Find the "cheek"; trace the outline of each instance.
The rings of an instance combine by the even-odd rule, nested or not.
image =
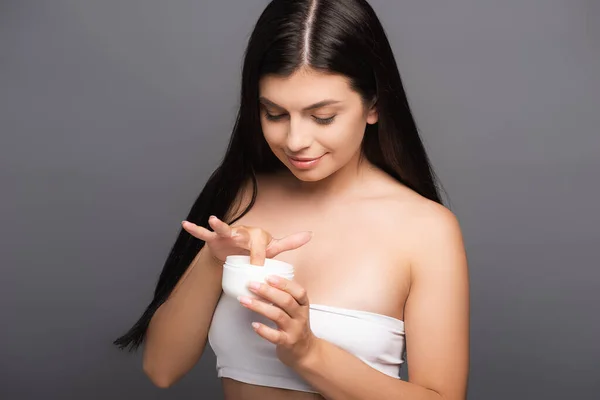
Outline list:
[[[359,119],[351,119],[353,120],[344,121],[344,123],[335,124],[327,132],[320,136],[321,138],[320,142],[325,146],[342,154],[354,154],[356,150],[360,147],[364,134],[366,124]]]
[[[285,141],[286,133],[286,129],[285,123],[273,123],[269,121],[265,121],[261,121],[261,126],[264,137],[268,144],[273,145],[277,144],[280,145]]]

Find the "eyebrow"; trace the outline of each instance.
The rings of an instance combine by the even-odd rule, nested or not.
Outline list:
[[[313,110],[330,105],[340,103],[340,101],[331,99],[328,99],[324,100],[308,106],[302,109],[304,110],[301,111],[308,111]],[[280,110],[285,110],[284,108],[271,101],[266,98],[261,96],[259,99],[262,104],[268,106],[275,108],[282,109]]]

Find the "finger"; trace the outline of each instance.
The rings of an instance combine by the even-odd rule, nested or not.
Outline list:
[[[217,234],[201,226],[195,224],[188,221],[183,221],[182,224],[183,229],[184,229],[193,236],[206,242],[207,242],[216,238]]]
[[[271,258],[283,252],[296,249],[304,245],[310,241],[312,237],[312,232],[299,232],[287,236],[283,238],[274,240],[272,242],[269,246],[267,250],[267,257]]]
[[[296,282],[277,276],[268,276],[266,280],[268,284],[289,294],[294,298],[299,305],[304,306],[309,305],[309,301],[307,293],[305,289],[300,285]]]
[[[235,239],[239,242],[242,243],[247,243],[247,245],[250,241],[250,235],[247,227],[243,226],[234,226],[236,227],[231,227],[231,237]]]
[[[219,236],[223,237],[228,238],[232,236],[232,230],[230,226],[216,217],[217,216],[210,216],[208,222],[209,224]]]
[[[290,325],[291,317],[287,313],[280,308],[274,305],[269,304],[263,301],[257,299],[253,299],[245,296],[241,296],[237,299],[243,306],[269,319],[275,323],[280,329],[284,329]]]
[[[268,284],[264,284],[259,282],[251,282],[248,287],[250,291],[256,294],[262,298],[278,307],[287,313],[292,318],[297,315],[300,308],[296,299],[290,294],[282,290]]]
[[[252,322],[252,326],[255,332],[265,339],[272,343],[276,345],[284,343],[285,332],[280,331],[267,326],[263,324],[256,322]]]
[[[254,231],[250,231],[250,240],[249,244],[250,256],[250,264],[257,266],[263,266],[266,258],[266,249],[268,245],[270,240],[267,236],[265,232],[261,230],[256,230]]]

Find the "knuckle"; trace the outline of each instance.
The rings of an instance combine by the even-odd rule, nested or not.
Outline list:
[[[284,306],[287,308],[292,307],[294,305],[295,301],[291,296],[287,296],[285,300],[284,301]]]
[[[307,293],[306,289],[302,288],[300,288],[299,291],[299,295],[301,298],[305,298],[307,297]]]
[[[276,311],[275,318],[276,322],[283,323],[285,319],[285,313],[281,310],[280,309]]]
[[[270,237],[270,234],[265,230],[261,228],[257,227],[249,227],[247,228],[251,235],[257,239],[262,240],[264,240]]]
[[[288,333],[285,337],[286,338],[285,342],[290,345],[297,343],[298,339],[296,334],[292,333]]]
[[[279,334],[274,335],[273,340],[274,338],[274,342],[278,347],[280,346],[284,348],[286,347],[285,339],[284,335],[281,334],[281,332],[277,333]]]

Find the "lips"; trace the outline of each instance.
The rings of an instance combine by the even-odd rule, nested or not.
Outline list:
[[[303,170],[312,168],[316,166],[323,157],[324,155],[317,157],[296,157],[288,156],[288,159],[291,164],[298,169],[303,169]]]
[[[302,162],[307,162],[314,161],[322,157],[323,156],[311,158],[304,158],[294,157],[288,156],[290,159],[295,161]]]

